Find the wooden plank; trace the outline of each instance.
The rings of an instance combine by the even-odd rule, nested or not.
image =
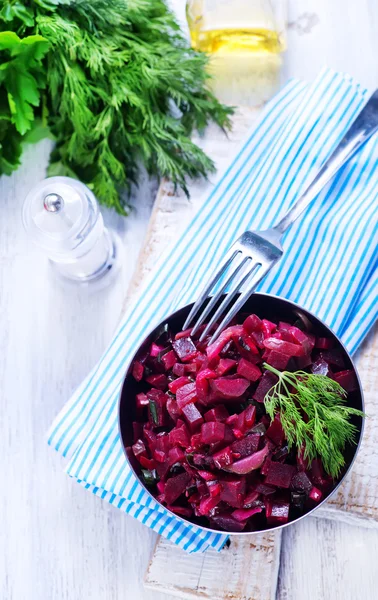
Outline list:
[[[154,554],[147,571],[145,579],[145,587],[159,591],[163,591],[184,600],[192,600],[197,597],[206,600],[274,600],[276,593],[280,549],[281,533],[277,532],[250,537],[234,536],[229,547],[224,548],[220,553],[210,550],[202,554],[195,554],[189,555],[177,549],[173,544],[162,538],[158,541]]]

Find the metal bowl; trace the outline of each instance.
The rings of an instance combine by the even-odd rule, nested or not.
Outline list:
[[[348,404],[364,412],[364,403],[361,383],[355,366],[349,354],[342,343],[329,327],[313,314],[294,303],[285,299],[267,294],[255,293],[248,299],[243,308],[242,313],[255,313],[262,318],[292,322],[298,319],[304,320],[307,325],[314,328],[321,336],[333,338],[344,354],[346,367],[355,371],[358,382],[358,390],[350,394],[348,398]],[[119,401],[119,429],[126,458],[134,474],[147,493],[153,497],[141,478],[139,464],[131,452],[126,451],[133,444],[133,436],[132,423],[135,419],[136,412],[135,397],[139,385],[131,375],[131,368],[134,361],[139,356],[145,353],[151,344],[158,336],[164,325],[168,324],[169,328],[174,332],[180,331],[191,308],[192,303],[178,310],[170,315],[148,335],[142,344],[136,351],[128,366],[123,384]],[[285,527],[310,515],[322,505],[339,487],[347,475],[353,464],[361,442],[363,430],[363,419],[359,417],[353,417],[353,421],[357,428],[356,445],[350,444],[345,448],[345,457],[346,463],[340,480],[318,505],[306,513],[286,524],[257,530],[238,533],[217,530],[205,525],[200,521],[186,519],[175,514],[171,514],[187,523],[193,523],[205,530],[232,535],[247,535]]]

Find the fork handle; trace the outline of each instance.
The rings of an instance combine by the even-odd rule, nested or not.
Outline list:
[[[336,148],[325,162],[312,182],[290,210],[286,214],[273,228],[273,229],[282,235],[288,228],[302,213],[323,188],[336,173],[354,154],[378,129],[378,90],[376,90],[350,127]]]

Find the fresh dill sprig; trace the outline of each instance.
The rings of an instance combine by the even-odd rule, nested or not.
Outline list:
[[[289,447],[303,448],[304,458],[310,461],[320,456],[325,471],[336,479],[345,463],[344,452],[346,443],[355,443],[355,436],[358,428],[348,420],[352,415],[365,416],[361,411],[345,405],[347,393],[337,382],[324,375],[310,374],[303,371],[291,372],[285,371],[281,372],[265,362],[264,366],[278,377],[278,382],[267,392],[264,402],[267,413],[273,419],[275,414],[279,413],[281,422]]]

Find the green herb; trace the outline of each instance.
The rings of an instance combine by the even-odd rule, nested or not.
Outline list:
[[[354,443],[357,429],[349,420],[352,415],[363,417],[363,412],[345,405],[347,393],[338,383],[324,375],[309,374],[303,371],[298,371],[294,373],[286,371],[282,372],[267,364],[263,364],[265,368],[277,375],[278,381],[266,394],[264,402],[267,413],[273,419],[276,413],[279,413],[281,422],[289,447],[303,448],[304,458],[310,461],[317,457],[321,458],[325,471],[334,478],[338,476],[345,463],[343,452],[347,443]]]
[[[34,118],[34,108],[40,104],[41,90],[45,85],[45,75],[41,67],[42,60],[48,49],[48,43],[41,35],[33,35],[21,39],[13,32],[0,32],[0,173],[10,174],[20,163],[23,136],[31,129]]]
[[[7,97],[7,88],[0,87],[0,108],[5,105],[18,129],[13,133],[8,129],[4,163],[0,165],[0,174],[18,167],[20,152],[20,138],[29,126],[33,118],[33,107],[39,106],[34,115],[47,123],[56,140],[49,171],[50,175],[62,174],[77,177],[90,186],[101,202],[121,212],[127,212],[127,198],[120,195],[121,190],[136,182],[142,166],[150,174],[167,177],[186,191],[185,177],[206,176],[213,168],[213,162],[189,139],[193,129],[203,130],[210,120],[223,127],[228,127],[231,110],[218,102],[207,87],[207,56],[190,48],[173,15],[162,0],[0,0],[0,31],[12,30],[6,34],[23,37],[22,44],[32,35],[48,41],[49,52],[43,61],[43,69],[36,70],[35,62],[39,63],[47,46],[39,46],[34,62],[23,63],[28,81],[15,106]],[[47,85],[39,104],[39,91],[46,77]],[[0,69],[4,69],[4,57],[0,51]],[[3,136],[0,120],[0,144]]]
[[[149,407],[152,419],[155,425],[158,425],[158,417],[157,408],[155,403],[154,400],[150,399],[149,400]]]
[[[146,486],[152,486],[156,484],[157,480],[157,475],[156,470],[153,470],[141,469],[143,479]]]

